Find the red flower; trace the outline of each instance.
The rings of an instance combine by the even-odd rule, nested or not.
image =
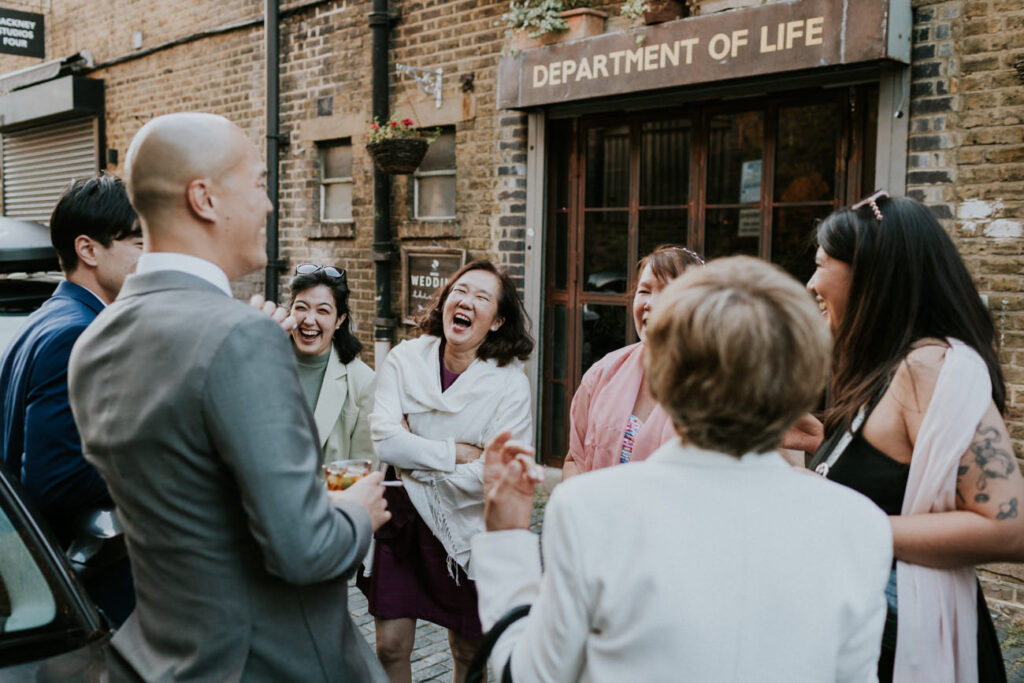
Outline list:
[[[413,121],[411,119],[407,118],[402,121],[403,124],[407,126],[411,126],[413,125]]]
[[[375,123],[373,123],[371,127],[372,127],[373,130],[378,130],[379,126]]]
[[[396,127],[398,126],[398,122],[396,121],[391,121],[391,125],[392,127]]]

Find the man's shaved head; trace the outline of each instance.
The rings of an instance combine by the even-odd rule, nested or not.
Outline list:
[[[208,178],[216,180],[222,177],[243,159],[247,138],[240,129],[224,117],[203,113],[177,113],[157,117],[146,123],[132,140],[125,160],[125,180],[130,199],[145,223],[153,224],[163,212],[185,206],[185,187],[195,178]]]

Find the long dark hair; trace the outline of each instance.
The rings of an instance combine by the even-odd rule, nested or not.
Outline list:
[[[956,338],[973,348],[985,361],[991,378],[993,399],[1001,413],[1005,406],[1005,385],[996,350],[993,322],[954,244],[927,207],[908,197],[883,198],[875,202],[883,219],[878,221],[869,205],[855,211],[845,208],[833,212],[817,228],[817,243],[831,257],[850,264],[852,272],[848,303],[836,333],[830,407],[825,422],[827,434],[849,425],[857,411],[884,387],[909,352],[913,343],[923,338]]]
[[[529,320],[514,284],[507,274],[486,260],[475,260],[463,266],[455,272],[435,297],[430,306],[418,320],[418,327],[422,332],[444,339],[443,318],[443,308],[453,286],[465,273],[475,270],[483,270],[496,276],[500,282],[501,290],[498,300],[497,316],[504,321],[497,331],[489,332],[476,353],[480,359],[495,359],[499,366],[505,366],[515,358],[526,361],[534,348],[534,341],[528,330]]]
[[[336,278],[329,276],[322,269],[312,273],[295,275],[288,284],[291,295],[289,307],[293,304],[299,293],[320,285],[326,286],[332,292],[339,317],[345,315],[344,319],[332,335],[332,344],[339,357],[340,361],[344,364],[351,362],[362,350],[362,343],[351,333],[351,316],[348,304],[349,290],[345,276]]]

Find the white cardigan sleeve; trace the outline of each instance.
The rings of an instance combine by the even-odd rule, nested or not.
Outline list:
[[[380,461],[405,469],[421,469],[451,472],[455,467],[455,441],[450,437],[445,440],[433,440],[413,434],[401,425],[404,415],[401,399],[402,389],[393,351],[378,371],[374,410],[370,417],[374,448]]]

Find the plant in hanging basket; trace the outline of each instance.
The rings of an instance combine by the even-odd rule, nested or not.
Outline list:
[[[390,120],[383,123],[376,119],[371,125],[371,129],[367,136],[366,149],[373,159],[375,164],[381,171],[391,174],[408,174],[414,172],[421,162],[427,150],[428,144],[438,137],[438,130],[426,131],[416,128],[412,120],[407,118],[399,120]]]

